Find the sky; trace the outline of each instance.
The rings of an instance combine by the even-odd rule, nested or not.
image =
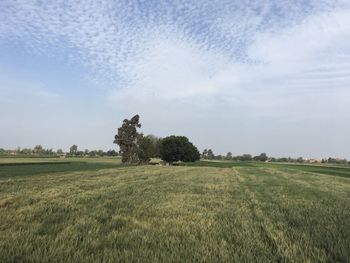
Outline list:
[[[74,143],[81,149],[115,149],[114,135],[124,119],[139,113],[143,132],[163,137],[174,134],[187,136],[199,149],[210,148],[217,154],[225,154],[230,151],[235,155],[249,153],[255,155],[265,151],[269,156],[302,156],[307,158],[338,157],[350,159],[350,0],[341,0],[143,0],[0,0],[0,148],[33,147],[39,143],[46,148],[67,150]]]

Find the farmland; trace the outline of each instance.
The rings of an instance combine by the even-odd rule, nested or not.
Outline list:
[[[140,262],[189,261],[212,262],[220,261],[253,262],[279,261],[294,262],[350,262],[350,167],[344,166],[301,165],[245,162],[198,162],[183,166],[122,166],[117,159],[98,158],[62,159],[0,159],[0,262],[104,262],[129,261]]]

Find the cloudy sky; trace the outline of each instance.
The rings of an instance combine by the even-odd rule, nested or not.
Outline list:
[[[67,148],[74,143],[82,149],[109,149],[117,147],[112,143],[115,132],[124,118],[128,118],[137,113],[141,115],[142,131],[164,137],[172,134],[188,136],[200,150],[211,148],[217,153],[224,154],[229,151],[236,154],[265,152],[272,156],[337,157],[350,158],[350,1],[345,0],[163,0],[53,0],[0,0],[0,148],[31,147],[39,143],[48,148]]]

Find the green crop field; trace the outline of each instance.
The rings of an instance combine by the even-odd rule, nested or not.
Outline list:
[[[350,262],[350,168],[345,166],[302,165],[261,163],[199,162],[184,166],[122,166],[117,159],[58,159],[53,160],[2,160],[0,166],[0,262],[292,262]]]

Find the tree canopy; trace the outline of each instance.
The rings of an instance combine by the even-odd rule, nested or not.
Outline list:
[[[161,143],[160,152],[161,159],[167,162],[171,163],[179,161],[188,162],[192,162],[196,161],[200,159],[200,154],[197,148],[189,141],[187,137],[183,136],[173,136],[175,135],[164,138]]]

